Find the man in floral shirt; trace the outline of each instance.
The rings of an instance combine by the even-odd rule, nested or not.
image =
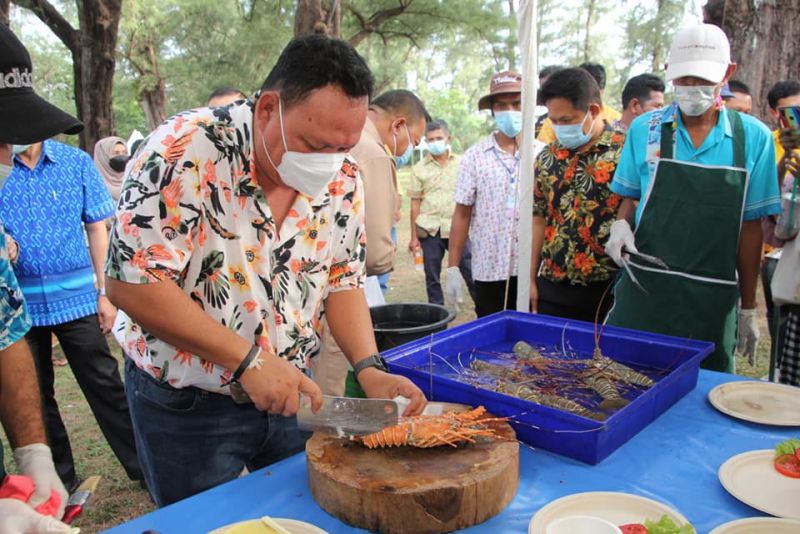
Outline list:
[[[540,153],[537,159],[532,257],[531,310],[535,312],[587,321],[604,318],[610,304],[609,287],[616,273],[616,264],[604,253],[604,245],[621,199],[609,189],[624,140],[624,133],[613,129],[602,119],[600,90],[594,79],[584,69],[572,68],[554,73],[543,86],[541,92],[557,138]]]
[[[317,410],[321,401],[320,389],[303,372],[318,349],[320,321],[324,312],[333,335],[356,370],[356,378],[369,397],[390,398],[401,395],[412,399],[406,414],[420,413],[425,402],[422,392],[407,379],[388,374],[378,356],[363,290],[365,251],[362,185],[356,165],[346,154],[359,141],[374,81],[363,59],[346,42],[318,35],[299,37],[288,44],[253,101],[177,114],[152,133],[132,163],[121,196],[106,268],[108,295],[130,318],[117,327],[126,356],[126,382],[139,452],[147,483],[159,507],[239,476],[245,466],[251,471],[300,451],[307,436],[297,430],[295,416],[303,393]]]

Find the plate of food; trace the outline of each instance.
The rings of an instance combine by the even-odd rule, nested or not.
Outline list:
[[[718,410],[732,417],[755,423],[780,426],[800,426],[800,388],[776,383],[759,381],[736,381],[718,385],[710,391],[708,397],[711,404]]]
[[[791,439],[777,445],[775,449],[758,450],[742,453],[727,460],[719,469],[719,479],[724,488],[737,499],[758,510],[774,516],[800,520],[800,439]]]
[[[274,518],[266,516],[261,518],[243,521],[223,526],[212,531],[208,534],[328,534],[326,531],[309,523],[297,520],[284,518]]]
[[[796,534],[800,532],[800,520],[769,517],[753,517],[732,521],[719,526],[713,529],[709,534],[762,534],[766,533],[773,534]]]
[[[528,530],[529,534],[546,534],[548,525],[563,518],[571,516],[590,516],[602,518],[619,527],[623,534],[659,534],[666,532],[681,534],[694,534],[695,530],[680,512],[660,502],[641,496],[619,492],[586,492],[569,495],[550,502],[539,510],[531,519]]]

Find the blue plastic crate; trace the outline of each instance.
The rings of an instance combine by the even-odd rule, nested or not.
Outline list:
[[[603,327],[600,342],[601,351],[610,358],[635,367],[660,368],[666,370],[656,384],[601,422],[481,388],[447,377],[453,374],[450,366],[459,366],[459,358],[466,364],[472,351],[510,353],[515,342],[523,340],[535,346],[567,346],[572,351],[590,358],[594,349],[594,324],[512,311],[505,311],[458,326],[394,348],[384,355],[392,372],[408,377],[424,391],[430,400],[485,406],[491,412],[499,416],[514,416],[512,423],[520,440],[531,445],[591,464],[600,462],[669,408],[695,387],[701,361],[713,351],[715,344],[613,327]]]

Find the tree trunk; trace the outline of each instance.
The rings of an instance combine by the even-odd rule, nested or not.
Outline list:
[[[152,37],[148,35],[140,41],[135,31],[131,31],[126,54],[127,61],[139,74],[137,93],[137,99],[144,114],[149,129],[153,130],[166,119],[166,105],[165,82],[160,73],[158,57]]]
[[[115,64],[116,45],[122,0],[76,0],[79,18],[79,30],[74,29],[55,7],[46,0],[14,0],[17,4],[30,10],[48,26],[70,51],[73,59],[74,91],[77,113],[85,127],[80,136],[80,147],[91,154],[98,139],[115,134],[112,95]]]
[[[588,0],[587,5],[587,14],[584,37],[583,52],[583,61],[586,62],[590,61],[590,45],[591,29],[594,9],[596,0]]]
[[[0,0],[0,23],[8,27],[10,23],[10,0]]]
[[[752,91],[753,114],[766,121],[769,117],[766,95],[773,84],[782,80],[800,79],[800,48],[797,44],[797,29],[800,25],[800,0],[710,0],[705,8],[706,21],[722,27],[731,42],[732,61],[737,63],[737,71],[733,77],[748,84]]]
[[[298,0],[295,15],[295,27],[294,32],[295,36],[317,33],[321,34],[325,34],[336,37],[340,37],[341,33],[341,0]]]
[[[663,67],[663,43],[662,36],[664,32],[664,24],[666,0],[658,0],[657,4],[658,6],[655,22],[655,29],[653,37],[653,45],[651,59],[651,72],[659,72]]]
[[[517,39],[516,8],[514,0],[508,0],[509,20],[512,31],[509,31],[508,37],[506,39],[506,54],[508,69],[510,71],[516,71],[516,49]]]

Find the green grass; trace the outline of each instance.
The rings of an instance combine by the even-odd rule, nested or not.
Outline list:
[[[79,477],[83,479],[93,475],[101,475],[102,479],[95,496],[82,516],[76,523],[83,533],[98,532],[153,510],[154,506],[139,485],[129,480],[102,435],[69,367],[56,367],[56,394],[62,414],[69,432]],[[409,234],[407,198],[402,219],[398,226],[399,240],[395,270],[390,278],[387,302],[416,301],[426,301],[424,276],[415,269],[407,249]],[[737,369],[739,374],[754,377],[765,377],[768,371],[769,353],[769,339],[765,318],[762,317],[762,334],[756,368],[750,367],[744,359],[737,357]],[[466,294],[467,302],[452,325],[460,324],[475,318],[474,305]],[[119,348],[110,336],[109,343],[116,356],[121,359]],[[759,309],[763,310],[763,297],[759,296]],[[11,458],[11,452],[6,448],[5,453],[6,460]],[[3,443],[7,447],[7,441],[4,434],[0,433]],[[6,465],[13,471],[13,460]],[[61,356],[60,347],[53,352]],[[406,177],[401,174],[401,182]]]

